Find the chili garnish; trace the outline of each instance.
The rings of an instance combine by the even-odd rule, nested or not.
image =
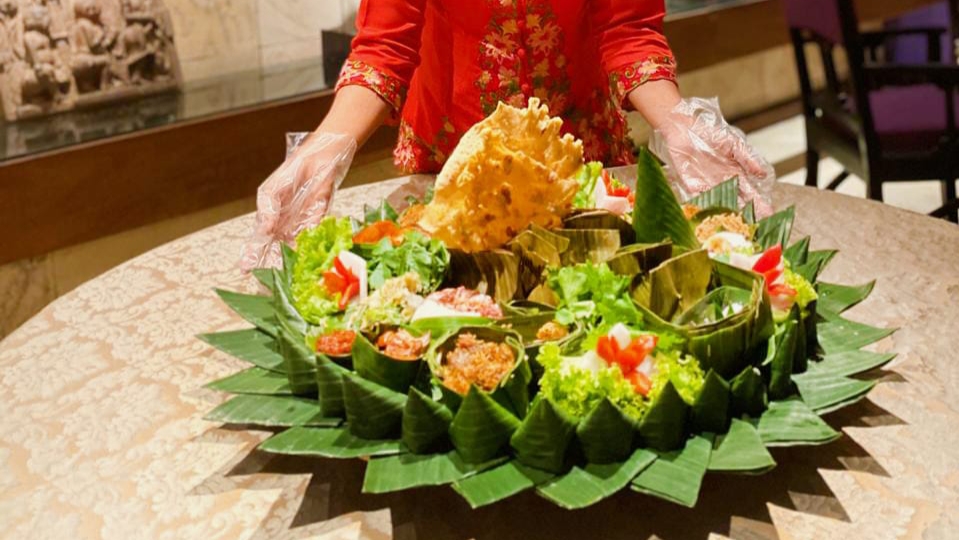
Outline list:
[[[602,178],[608,195],[614,197],[626,197],[631,204],[634,203],[634,195],[630,188],[614,178],[605,170],[602,171]]]
[[[784,273],[784,267],[782,261],[782,248],[779,243],[764,252],[753,266],[752,270],[764,276],[768,293],[774,296],[783,296],[794,297],[798,294],[796,290],[784,283],[775,283],[778,278]]]

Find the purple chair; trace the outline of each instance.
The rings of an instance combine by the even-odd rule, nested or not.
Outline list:
[[[833,190],[852,173],[866,180],[868,197],[882,201],[882,184],[889,181],[938,180],[943,182],[944,207],[932,213],[957,222],[956,180],[959,176],[959,111],[959,66],[928,61],[917,66],[878,61],[889,57],[878,50],[889,37],[910,34],[908,28],[860,34],[853,0],[783,0],[793,43],[802,91],[807,138],[807,186],[818,186],[818,163],[822,154],[828,154],[843,165],[844,171],[826,187]],[[815,45],[822,59],[825,83],[823,88],[814,88],[806,48],[810,44]],[[837,48],[845,49],[849,66],[848,77],[842,81],[836,68],[834,53]],[[930,51],[927,58],[937,58],[940,54],[938,33]],[[928,36],[929,30],[921,27],[915,33]]]
[[[899,64],[920,64],[928,62],[956,62],[953,37],[956,33],[955,24],[951,21],[953,14],[949,3],[944,1],[911,11],[901,16],[886,22],[883,29],[892,37],[880,44],[885,46],[886,57],[891,62]]]

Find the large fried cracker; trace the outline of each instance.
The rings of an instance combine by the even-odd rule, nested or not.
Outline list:
[[[503,245],[531,224],[547,227],[559,226],[563,217],[570,212],[578,184],[574,177],[583,164],[582,143],[568,134],[560,136],[562,120],[549,117],[548,109],[535,98],[531,98],[527,109],[520,109],[501,103],[493,114],[473,127],[464,135],[437,178],[434,197],[424,210],[419,222],[420,227],[433,236],[446,242],[448,246],[470,252],[492,249]]]

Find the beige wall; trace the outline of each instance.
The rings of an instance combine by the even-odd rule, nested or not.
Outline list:
[[[173,20],[176,41],[185,81],[189,83],[234,72],[265,69],[286,63],[321,58],[320,30],[350,28],[359,0],[165,0]]]

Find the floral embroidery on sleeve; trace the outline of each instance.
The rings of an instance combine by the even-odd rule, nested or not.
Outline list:
[[[665,56],[647,58],[612,71],[609,76],[612,95],[625,107],[631,108],[626,98],[631,91],[644,83],[656,80],[665,80],[676,81],[676,63],[672,57]]]
[[[377,68],[360,60],[350,58],[346,61],[340,74],[336,87],[336,91],[345,86],[356,85],[365,87],[375,92],[393,108],[393,117],[397,118],[405,97],[406,89],[400,81]]]

